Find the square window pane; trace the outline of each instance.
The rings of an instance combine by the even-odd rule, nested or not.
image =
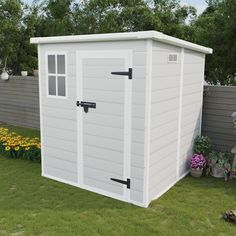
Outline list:
[[[54,76],[49,76],[48,81],[48,91],[49,95],[56,95],[56,77]]]
[[[58,55],[57,58],[57,73],[60,74],[65,74],[65,55]]]
[[[56,73],[55,64],[55,55],[48,55],[48,73]]]
[[[66,91],[65,81],[65,77],[63,76],[58,76],[58,96],[66,96],[66,92],[65,89]]]

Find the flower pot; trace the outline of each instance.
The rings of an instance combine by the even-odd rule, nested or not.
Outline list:
[[[202,173],[203,173],[203,169],[195,169],[191,168],[190,171],[191,176],[197,178],[201,177]]]
[[[38,70],[33,70],[33,75],[36,77],[38,77]]]
[[[8,80],[9,78],[9,76],[7,72],[5,71],[3,71],[1,75],[1,79],[4,80]]]
[[[23,76],[27,76],[28,75],[28,71],[21,71],[21,75]]]
[[[212,165],[211,175],[214,177],[219,178],[223,178],[225,176],[224,171],[223,167],[222,169],[221,167],[217,162],[213,167]]]

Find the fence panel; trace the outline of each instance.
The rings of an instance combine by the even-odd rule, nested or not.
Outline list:
[[[224,151],[231,151],[232,147],[236,145],[236,135],[233,134],[233,124],[231,114],[236,111],[236,86],[205,86],[204,89],[203,112],[202,121],[202,134],[210,137],[213,141],[213,143],[216,149]]]
[[[39,129],[40,124],[39,105],[39,92],[38,77],[32,77],[28,76],[28,77],[15,76],[10,78],[8,81],[4,81],[0,80],[0,121],[17,126],[19,126]]]

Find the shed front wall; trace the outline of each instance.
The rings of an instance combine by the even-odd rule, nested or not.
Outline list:
[[[187,173],[188,169],[187,164],[188,158],[192,152],[192,146],[196,135],[200,133],[200,126],[203,82],[204,74],[204,54],[188,50],[158,42],[153,42],[152,47],[152,71],[151,94],[151,113],[150,136],[149,169],[149,178],[148,187],[149,201],[160,196],[171,187],[175,183]],[[177,63],[168,62],[168,54],[177,53],[178,57]]]
[[[78,180],[79,172],[77,146],[78,145],[77,124],[77,108],[76,104],[77,94],[76,86],[79,78],[76,73],[77,68],[76,53],[78,51],[132,50],[133,54],[132,62],[133,66],[132,95],[132,109],[131,154],[131,178],[130,201],[142,205],[144,200],[144,167],[145,169],[144,158],[145,108],[146,68],[147,53],[146,52],[147,44],[145,40],[141,41],[140,41],[83,43],[59,44],[43,44],[39,46],[40,66],[40,90],[41,124],[42,146],[42,175],[63,182],[78,186]],[[67,59],[66,65],[67,67],[67,98],[63,99],[57,98],[52,98],[47,96],[47,75],[46,54],[65,51]]]

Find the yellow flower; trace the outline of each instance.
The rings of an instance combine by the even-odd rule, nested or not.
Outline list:
[[[16,146],[14,150],[17,151],[19,150],[19,146]]]
[[[26,151],[30,149],[30,147],[26,147],[25,149]]]
[[[10,149],[10,147],[8,146],[4,149],[7,151],[11,150]]]

